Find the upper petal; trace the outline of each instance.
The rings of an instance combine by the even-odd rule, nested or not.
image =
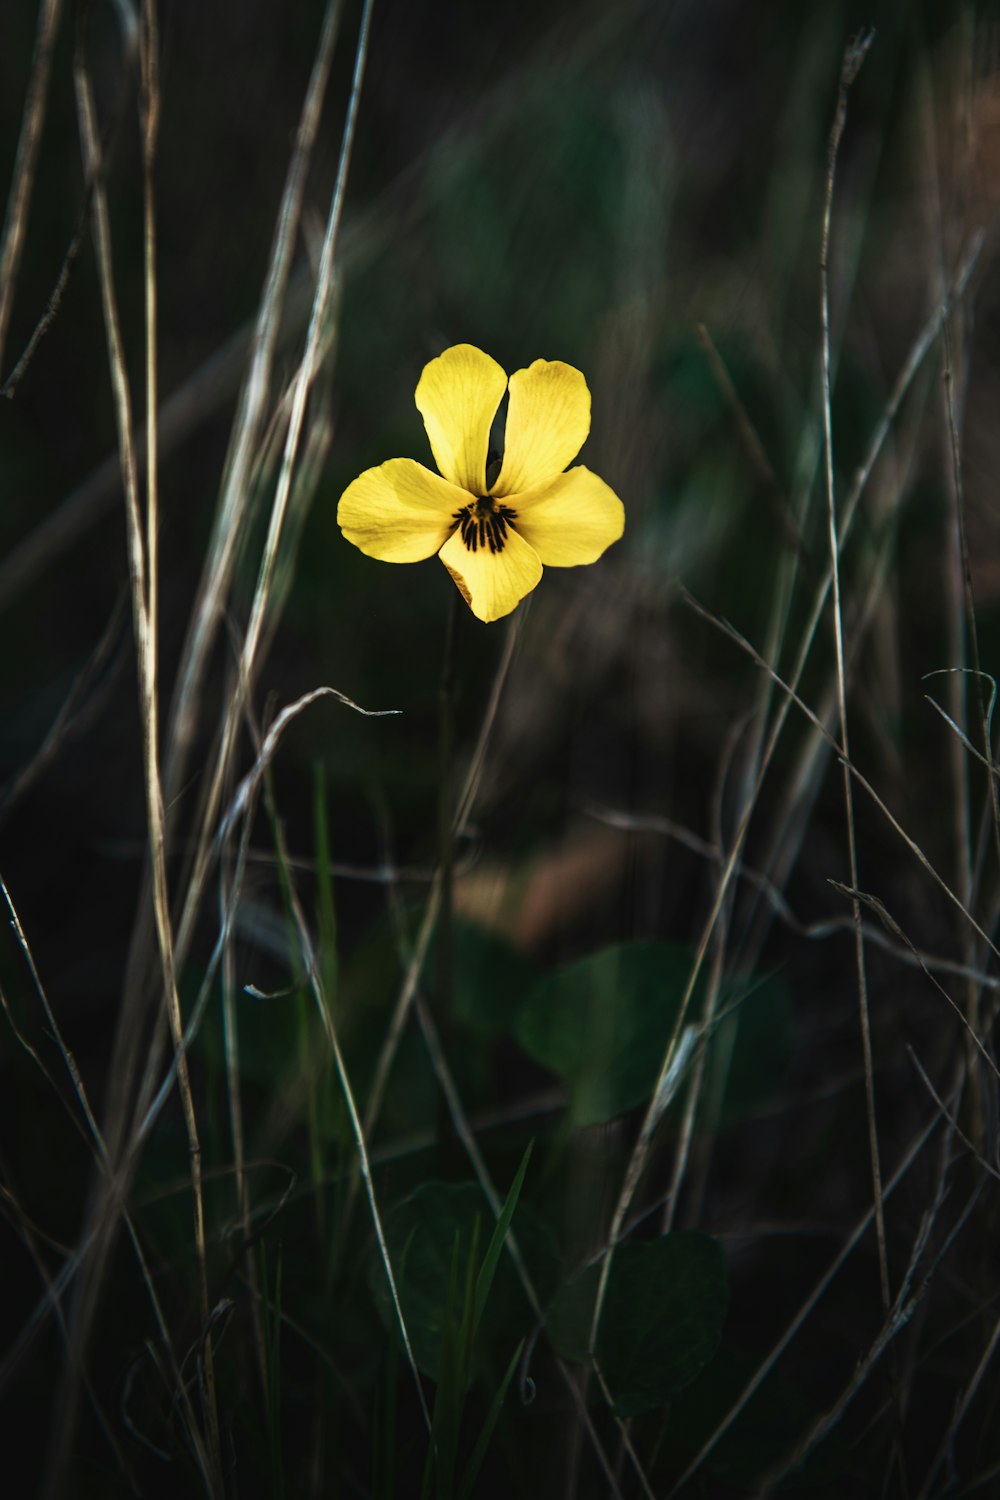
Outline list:
[[[427,558],[438,552],[455,525],[454,512],[468,505],[470,496],[412,459],[393,459],[364,472],[347,487],[338,504],[337,520],[347,538],[368,555],[390,562],[413,562]]]
[[[415,403],[422,416],[434,456],[440,472],[450,481],[478,497],[486,493],[485,480],[490,429],[507,386],[507,375],[498,363],[473,345],[461,344],[450,347],[425,366],[416,390]]]
[[[486,549],[469,551],[457,530],[441,549],[440,556],[475,615],[483,621],[491,621],[510,613],[525,595],[536,586],[542,574],[542,565],[534,549],[515,532],[508,530],[503,551],[494,553]]]
[[[571,566],[593,562],[624,533],[624,508],[620,499],[603,480],[581,465],[525,492],[507,497],[506,502],[516,517],[513,524],[546,565]]]
[[[576,457],[590,430],[590,393],[582,373],[566,363],[539,359],[513,375],[509,382],[510,397],[506,423],[503,465],[491,493],[506,496],[521,492],[557,475]]]

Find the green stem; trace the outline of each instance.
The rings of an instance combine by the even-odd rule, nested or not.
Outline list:
[[[441,900],[437,926],[438,982],[438,1020],[443,1042],[449,1037],[453,1012],[453,850],[455,809],[454,804],[454,733],[456,670],[456,634],[459,596],[457,590],[451,589],[446,625],[441,674],[438,691],[439,737],[439,858],[441,873]],[[447,1109],[443,1108],[442,1127],[445,1140],[451,1132]]]

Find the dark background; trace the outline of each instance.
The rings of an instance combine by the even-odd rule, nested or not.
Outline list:
[[[762,681],[746,656],[683,604],[677,581],[766,652],[770,612],[788,551],[783,505],[801,517],[801,567],[778,660],[788,673],[827,552],[819,398],[819,252],[828,141],[844,44],[864,24],[877,34],[852,95],[838,171],[830,272],[836,486],[845,493],[901,364],[975,229],[987,231],[966,314],[953,328],[967,525],[984,669],[997,668],[1000,285],[993,232],[1000,195],[1000,60],[993,7],[932,4],[675,3],[450,5],[377,0],[343,223],[335,349],[312,400],[328,404],[333,444],[297,540],[293,581],[254,696],[263,716],[321,683],[401,718],[369,721],[323,703],[292,726],[274,766],[274,795],[293,857],[314,858],[316,766],[326,781],[333,861],[370,872],[387,858],[424,873],[437,857],[438,693],[450,581],[436,560],[400,569],[361,556],[338,533],[336,499],[361,469],[399,455],[431,461],[412,395],[423,364],[453,342],[474,342],[512,371],[541,356],[577,364],[593,390],[593,430],[582,457],[625,501],[626,537],[592,569],[548,570],[529,603],[469,842],[458,851],[457,905],[546,971],[612,941],[697,942],[714,893],[712,861],[656,830],[613,831],[593,809],[669,820],[708,843],[732,840]],[[11,400],[0,403],[0,788],[0,866],[63,1032],[100,1113],[146,850],[140,732],[111,397],[94,257],[85,223],[82,248],[53,323]],[[225,349],[253,321],[322,7],[176,0],[161,7],[162,121],[157,160],[161,395],[196,386],[180,431],[164,439],[161,474],[162,701],[168,702],[211,527],[243,363]],[[782,975],[792,1006],[788,1062],[754,1117],[711,1149],[681,1222],[719,1234],[728,1248],[734,1330],[757,1356],[765,1353],[871,1199],[849,905],[828,881],[849,879],[840,771],[833,758],[801,823],[783,824],[805,726],[793,714],[752,823],[748,860],[764,862],[775,829],[803,841],[785,892],[795,921],[764,921],[745,888],[733,914],[727,963]],[[848,638],[864,611],[853,581],[892,528],[889,568],[853,665],[853,756],[945,879],[955,880],[953,740],[924,700],[923,674],[955,665],[947,441],[939,350],[928,359],[869,490],[844,560]],[[108,184],[120,306],[137,414],[142,410],[141,167],[134,88],[122,79],[114,8],[76,5],[64,16],[3,377],[40,318],[85,207],[71,75],[73,31],[84,26],[103,122],[119,117]],[[8,1036],[0,1041],[0,1167],[11,1192],[54,1239],[51,1267],[80,1232],[89,1160]],[[958,1025],[917,969],[871,949],[870,983],[883,1150],[894,1164],[935,1108],[905,1053],[912,1042],[941,1088],[958,1047]],[[992,1206],[977,1220],[920,1337],[905,1446],[916,1482],[988,1334],[996,1281]],[[858,796],[862,881],[929,953],[967,959],[966,928],[871,803]],[[878,1327],[878,1277],[870,1235],[788,1371],[822,1407],[841,1387]],[[345,993],[368,997],[382,1025],[395,977],[381,886],[344,876],[334,884]],[[361,7],[348,3],[307,195],[295,280],[307,288],[335,176]],[[266,936],[282,905],[263,816],[239,941],[239,982],[277,990],[288,978],[286,956]],[[465,766],[493,680],[505,630],[461,613],[456,643],[458,764]],[[0,14],[0,181],[9,182],[30,64],[35,7],[8,3]],[[48,1331],[6,1396],[39,1464],[60,1344]],[[547,1081],[508,1038],[467,1079],[476,1105],[504,1108]],[[848,1494],[883,1474],[885,1384],[869,1386],[850,1430]],[[40,1291],[14,1220],[5,1244],[4,1332],[15,1339]],[[183,844],[231,658],[219,643],[176,827]],[[17,945],[5,939],[0,976],[25,1024],[39,1026]],[[86,676],[56,755],[12,796],[81,672]],[[764,478],[698,332],[705,325],[772,472]],[[927,1201],[929,1174],[893,1220],[896,1282]],[[966,1478],[990,1460],[991,1379],[961,1459]],[[831,680],[834,648],[827,614],[802,689],[816,706]],[[628,1129],[594,1165],[592,1213],[606,1216]],[[120,1383],[126,1336],[111,1317],[98,1364],[108,1390]],[[229,602],[235,627],[246,619],[257,564],[244,555]],[[289,320],[276,384],[292,377],[304,326]],[[208,908],[183,993],[192,994],[215,931]],[[986,857],[977,913],[990,930],[996,873]],[[384,1130],[417,1128],[404,1098]],[[425,881],[402,887],[404,907],[418,911]],[[55,517],[36,565],[25,546]],[[802,929],[829,919],[843,930],[817,938]],[[387,1176],[388,1198],[420,1176]]]

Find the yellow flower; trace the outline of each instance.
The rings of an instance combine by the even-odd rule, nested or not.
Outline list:
[[[619,497],[583,465],[564,471],[586,439],[590,425],[590,394],[583,375],[565,362],[539,360],[510,377],[503,459],[495,479],[487,475],[489,432],[509,382],[501,366],[476,347],[464,343],[447,349],[424,368],[415,395],[440,475],[411,459],[392,459],[358,476],[339,499],[338,521],[346,537],[366,554],[393,563],[415,562],[438,554],[475,615],[487,622],[508,614],[539,582],[543,565],[566,567],[594,562],[624,531],[624,510]]]

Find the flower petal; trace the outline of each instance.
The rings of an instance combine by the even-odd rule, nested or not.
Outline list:
[[[469,495],[417,462],[406,458],[390,460],[363,473],[348,486],[338,504],[337,520],[346,538],[368,555],[389,562],[415,562],[435,555],[456,525],[453,513],[469,504]]]
[[[566,567],[594,562],[610,545],[622,536],[624,528],[624,508],[620,499],[603,480],[581,465],[523,493],[509,496],[506,501],[517,517],[513,524],[522,537],[531,545],[545,565]]]
[[[507,386],[507,374],[493,359],[472,345],[460,344],[449,348],[425,366],[416,390],[415,401],[423,419],[435,460],[441,473],[450,481],[478,497],[486,493],[485,477],[490,429]]]
[[[542,565],[532,547],[513,531],[508,531],[502,551],[494,553],[484,549],[473,552],[467,548],[458,531],[441,548],[440,557],[475,615],[483,621],[491,621],[510,613],[525,595],[536,586],[542,575]]]
[[[491,494],[505,497],[528,489],[559,474],[576,456],[589,433],[591,397],[585,379],[580,371],[564,362],[539,360],[512,375],[509,383],[510,397],[506,425],[503,464]]]

